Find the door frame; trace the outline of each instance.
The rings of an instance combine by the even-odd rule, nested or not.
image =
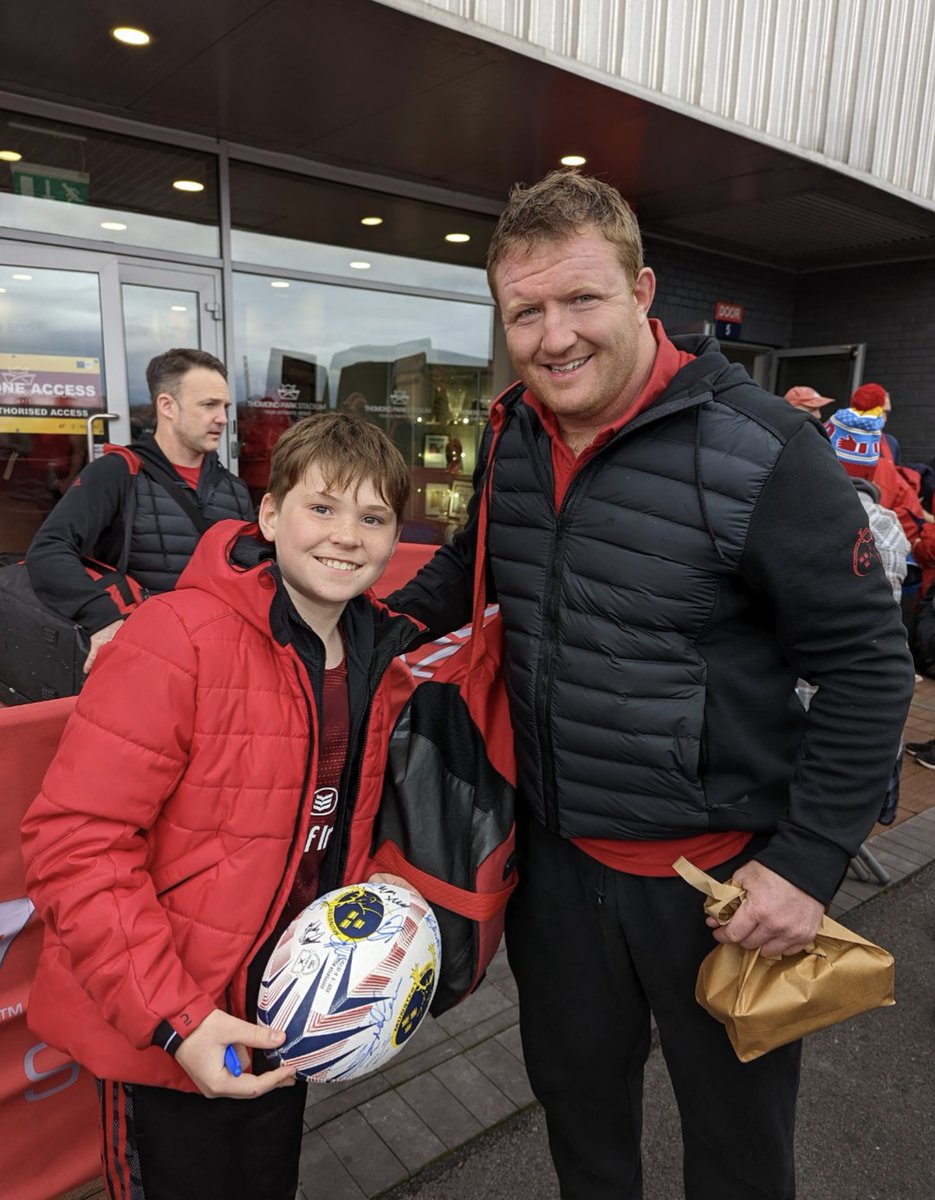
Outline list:
[[[769,358],[769,390],[775,393],[777,384],[780,360],[783,359],[824,357],[829,358],[839,357],[851,361],[850,389],[846,396],[852,395],[862,380],[866,353],[866,343],[849,343],[773,350]]]
[[[17,267],[83,272],[98,275],[103,353],[102,374],[108,411],[117,415],[102,432],[100,421],[95,428],[105,436],[96,436],[95,440],[127,444],[131,439],[122,287],[124,283],[181,289],[198,292],[199,300],[199,332],[202,348],[222,358],[224,343],[221,268],[186,264],[159,263],[125,254],[76,250],[38,243],[0,240],[0,262]],[[229,465],[232,430],[230,425],[218,451],[222,460]]]

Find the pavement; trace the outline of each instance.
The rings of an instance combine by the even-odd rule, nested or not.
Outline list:
[[[353,1084],[310,1085],[300,1179],[305,1200],[365,1200],[388,1193],[387,1200],[486,1199],[557,1200],[558,1192],[548,1157],[543,1116],[530,1091],[522,1061],[515,985],[501,948],[478,992],[437,1020],[428,1019],[410,1045],[385,1070]],[[935,979],[935,873],[935,774],[905,755],[899,812],[892,827],[878,827],[866,844],[873,858],[867,881],[849,872],[828,913],[890,949],[900,946],[900,1004],[808,1038],[800,1124],[802,1174],[812,1181],[802,1200],[869,1200],[878,1194],[890,1200],[935,1200],[934,1154],[926,1164],[929,1182],[891,1188],[895,1167],[920,1153],[915,1138],[924,1128],[929,1152],[935,1144],[932,997],[922,998],[925,965]],[[653,1051],[647,1071],[647,1177],[654,1156],[667,1163],[645,1200],[679,1197],[677,1118],[660,1053]],[[906,741],[935,737],[935,679],[919,682],[906,729]],[[874,878],[874,867],[882,868],[889,883]],[[858,1139],[868,1152],[861,1158],[853,1148]],[[873,1191],[878,1161],[881,1192]]]
[[[310,1085],[297,1200],[476,1200],[559,1200],[548,1152],[543,1115],[528,1086],[519,1038],[516,987],[501,948],[478,991],[438,1020],[428,1018],[409,1045],[382,1071],[353,1083]],[[801,1200],[935,1200],[935,1045],[931,980],[935,973],[935,774],[905,755],[899,812],[892,827],[877,827],[865,845],[872,857],[863,881],[850,871],[828,913],[897,955],[897,1005],[855,1019],[807,1038],[797,1137]],[[674,1200],[681,1195],[678,1119],[661,1054],[654,1048],[646,1068],[645,1200]],[[935,679],[920,681],[905,732],[908,742],[935,737]],[[98,1193],[83,1189],[72,1196],[92,1197]]]

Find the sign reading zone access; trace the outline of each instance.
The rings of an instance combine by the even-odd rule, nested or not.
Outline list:
[[[82,434],[86,432],[87,418],[104,407],[101,385],[100,359],[94,358],[76,358],[54,355],[0,354],[0,432]]]

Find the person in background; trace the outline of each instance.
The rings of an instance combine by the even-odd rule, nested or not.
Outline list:
[[[344,882],[345,860],[378,800],[372,783],[390,735],[383,721],[366,724],[400,676],[395,658],[418,631],[408,618],[389,614],[363,594],[378,580],[395,548],[410,484],[406,463],[379,429],[341,414],[322,414],[298,422],[278,441],[257,525],[225,520],[207,531],[174,591],[152,598],[131,615],[122,634],[104,649],[81,694],[38,796],[22,821],[27,888],[47,928],[27,1012],[32,1031],[88,1069],[98,1079],[104,1179],[109,1200],[292,1200],[296,1193],[306,1087],[287,1065],[272,1070],[260,1052],[280,1046],[283,1034],[255,1023],[260,974],[282,930],[314,897]],[[233,1045],[240,1071],[227,1066],[226,1046]],[[375,882],[405,882],[380,873]]]
[[[794,407],[806,412],[820,419],[820,412],[822,408],[835,402],[831,399],[822,395],[815,389],[809,386],[799,385],[788,389],[783,398]]]
[[[216,357],[201,350],[177,348],[151,359],[145,372],[156,417],[155,433],[130,444],[130,456],[108,453],[85,467],[38,530],[25,557],[34,593],[48,607],[81,625],[90,636],[90,648],[83,670],[89,672],[101,647],[115,636],[125,619],[102,582],[90,579],[80,560],[87,556],[115,566],[124,542],[126,505],[134,503],[127,571],[147,593],[155,594],[171,590],[194,552],[203,528],[223,518],[249,519],[254,511],[246,486],[221,464],[217,451],[228,422],[229,397],[226,368]]]
[[[518,768],[517,830],[519,883],[507,911],[507,950],[518,988],[525,1064],[545,1117],[562,1196],[579,1200],[638,1200],[642,1193],[640,1144],[643,1078],[654,1016],[681,1115],[685,1194],[695,1200],[790,1200],[795,1191],[793,1137],[801,1043],[792,1043],[745,1065],[737,1060],[724,1030],[694,1000],[698,967],[718,940],[781,956],[808,946],[850,862],[874,823],[913,690],[904,629],[877,558],[855,559],[867,520],[818,423],[758,387],[709,337],[670,338],[650,313],[656,286],[632,211],[614,188],[576,173],[556,171],[532,186],[515,186],[489,244],[488,277],[519,381],[491,406],[491,441],[474,481],[489,496],[489,599],[499,601]],[[424,621],[432,638],[469,621],[479,502],[474,498],[467,527],[387,603]],[[679,856],[746,889],[746,900],[720,929],[671,866]],[[793,693],[799,675],[821,687],[807,715]],[[865,720],[869,694],[875,696],[873,722]]]

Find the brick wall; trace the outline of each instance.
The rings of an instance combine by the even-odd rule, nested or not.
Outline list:
[[[935,261],[824,271],[797,277],[793,346],[856,342],[867,343],[863,381],[880,382],[890,393],[894,410],[886,428],[900,440],[904,461],[927,461],[935,455]]]
[[[702,252],[646,237],[644,259],[657,275],[657,297],[651,314],[660,318],[667,329],[677,329],[694,325],[701,321],[713,321],[716,300],[739,302],[744,305],[743,341],[782,347],[791,345],[794,317],[796,276],[788,272]]]

